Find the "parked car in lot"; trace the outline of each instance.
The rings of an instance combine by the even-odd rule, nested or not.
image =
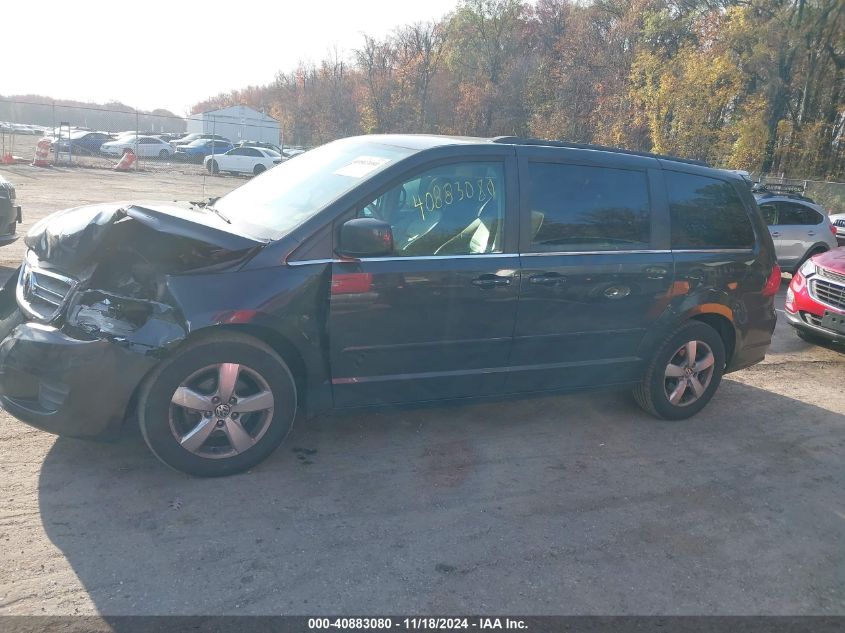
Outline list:
[[[59,138],[51,144],[51,151],[57,151],[62,153],[83,154],[96,154],[100,149],[104,142],[112,141],[113,137],[106,133],[100,132],[96,132],[77,131],[71,133],[69,137]]]
[[[817,204],[811,199],[797,193],[782,193],[757,190],[755,197],[774,241],[779,264],[785,271],[794,273],[806,260],[815,255],[837,247],[836,230],[824,208]]]
[[[268,149],[253,147],[236,147],[221,155],[208,156],[204,160],[205,167],[211,173],[215,174],[224,171],[234,173],[249,173],[256,176],[282,162],[281,154]]]
[[[199,139],[187,145],[179,145],[175,155],[175,159],[190,162],[202,163],[206,156],[213,155],[222,155],[234,148],[229,141]]]
[[[148,136],[143,136],[139,137],[128,137],[105,143],[100,147],[103,154],[114,156],[120,156],[130,150],[140,157],[155,157],[164,159],[171,157],[174,153],[173,149],[170,144],[156,137]]]
[[[784,311],[788,322],[795,328],[799,336],[811,342],[832,341],[845,344],[845,247],[841,247],[814,256],[803,264],[792,280],[787,293]]]
[[[161,134],[154,135],[162,140],[171,144],[183,138],[186,135],[183,133],[165,133]]]
[[[18,238],[17,229],[17,224],[22,221],[22,216],[21,207],[17,205],[15,187],[0,174],[0,246],[13,242]]]
[[[267,149],[271,150],[278,154],[282,155],[282,151],[280,147],[274,144],[265,142],[251,141],[242,141],[234,145],[237,147],[251,147]]]
[[[0,291],[0,402],[7,412],[39,428],[74,437],[115,433],[135,412],[146,444],[165,464],[194,475],[217,476],[243,471],[262,461],[285,439],[296,415],[330,409],[604,387],[631,388],[642,409],[665,419],[683,419],[698,413],[713,396],[723,375],[763,360],[775,325],[774,297],[782,279],[771,238],[748,187],[737,177],[690,161],[603,148],[514,138],[477,139],[387,134],[338,140],[286,162],[209,204],[161,202],[100,204],[62,211],[37,223],[26,236],[27,252],[19,274]]]
[[[172,145],[176,148],[190,144],[200,140],[212,140],[212,139],[225,142],[230,143],[229,139],[220,135],[201,133],[189,133],[176,140],[172,141]]]
[[[845,212],[840,214],[833,214],[829,216],[829,218],[836,232],[837,243],[841,246],[845,246]]]

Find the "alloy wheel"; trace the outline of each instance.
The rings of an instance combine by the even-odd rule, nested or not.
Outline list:
[[[266,380],[256,371],[244,365],[232,363],[224,363],[205,367],[191,374],[176,390],[171,399],[169,418],[171,432],[182,447],[192,453],[205,458],[227,458],[244,452],[256,444],[268,429],[272,421],[275,402],[272,392]]]
[[[687,342],[676,351],[671,358],[665,369],[664,376],[664,390],[669,403],[675,406],[688,406],[699,400],[710,384],[714,373],[715,357],[712,350],[705,342],[698,340],[693,340]]]

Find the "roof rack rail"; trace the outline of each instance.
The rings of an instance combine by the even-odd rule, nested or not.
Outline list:
[[[753,193],[766,197],[771,197],[776,196],[807,201],[811,203],[815,203],[813,199],[805,195],[805,187],[802,185],[793,185],[782,183],[757,183],[752,189]]]
[[[711,167],[706,162],[698,160],[682,158],[673,156],[631,150],[601,145],[577,143],[565,141],[546,140],[535,138],[526,138],[514,136],[500,136],[491,139],[494,143],[527,145],[556,147],[576,149],[586,149],[659,159],[707,167]]]

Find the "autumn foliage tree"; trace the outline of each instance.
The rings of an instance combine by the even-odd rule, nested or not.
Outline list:
[[[359,48],[347,54],[332,50],[322,62],[279,73],[272,84],[222,94],[196,105],[194,111],[241,102],[264,110],[281,120],[287,142],[310,146],[351,134],[403,132],[490,136],[523,135],[625,147],[702,159],[719,166],[796,176],[843,179],[845,168],[845,3],[841,0],[573,0],[460,0],[453,11],[437,21],[401,26],[385,37],[365,35]]]

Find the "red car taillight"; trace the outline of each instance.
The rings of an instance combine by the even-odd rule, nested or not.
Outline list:
[[[829,227],[832,234],[836,237],[837,235],[837,230],[835,225],[831,224],[830,223]]]
[[[762,290],[762,295],[767,297],[776,295],[776,294],[780,287],[781,281],[781,270],[778,264],[775,263],[767,280]]]

